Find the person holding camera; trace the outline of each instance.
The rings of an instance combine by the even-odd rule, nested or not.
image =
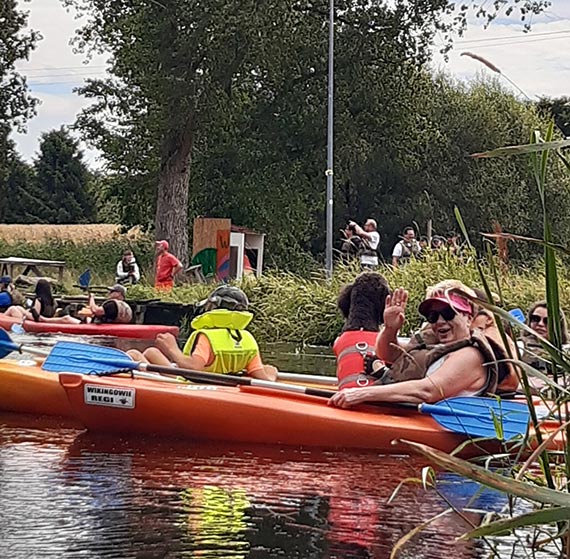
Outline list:
[[[136,284],[140,279],[140,271],[132,251],[128,249],[123,252],[122,259],[118,262],[116,272],[116,282],[120,284]]]
[[[359,251],[362,270],[373,270],[378,267],[379,263],[378,253],[377,251],[380,240],[380,236],[377,230],[377,222],[373,219],[370,218],[365,221],[364,227],[360,227],[355,221],[349,221],[347,229],[349,229],[362,240],[362,245]]]
[[[355,227],[347,224],[346,228],[341,230],[343,237],[340,252],[343,263],[348,264],[354,259],[359,258],[363,245],[363,241],[355,232]]]

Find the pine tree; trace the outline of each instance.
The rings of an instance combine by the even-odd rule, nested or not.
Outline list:
[[[40,154],[34,165],[38,189],[41,197],[46,203],[45,213],[42,217],[45,223],[88,223],[94,218],[94,205],[88,190],[89,172],[83,160],[83,155],[78,148],[78,144],[65,129],[61,128],[42,135],[40,146]]]

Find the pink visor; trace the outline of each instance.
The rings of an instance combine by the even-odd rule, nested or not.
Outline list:
[[[471,316],[473,315],[473,308],[471,303],[464,298],[454,293],[449,293],[446,295],[442,295],[424,300],[419,307],[419,313],[424,316],[433,310],[438,310],[445,306],[449,306],[456,311],[468,314]]]

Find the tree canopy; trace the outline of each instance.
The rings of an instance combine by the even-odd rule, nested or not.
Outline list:
[[[61,0],[87,16],[87,24],[80,30],[76,45],[85,51],[100,49],[110,52],[108,80],[92,80],[80,92],[94,102],[76,122],[85,139],[103,151],[107,168],[90,182],[76,144],[65,131],[49,132],[43,139],[41,156],[32,167],[21,161],[8,138],[9,126],[16,126],[32,114],[35,106],[13,64],[27,56],[38,35],[23,32],[26,16],[16,10],[15,0],[7,0],[0,9],[0,44],[9,55],[0,64],[0,126],[5,132],[0,141],[0,188],[23,203],[0,206],[4,220],[61,222],[92,219],[92,197],[106,217],[120,215],[123,225],[140,224],[155,228],[157,236],[169,238],[174,251],[184,259],[187,254],[188,218],[197,215],[227,216],[237,223],[268,232],[269,260],[284,267],[300,267],[324,249],[324,176],[326,144],[327,1],[225,0]],[[425,69],[434,35],[462,29],[473,2],[458,4],[444,0],[336,1],[335,62],[335,227],[342,227],[347,218],[362,220],[371,215],[378,219],[386,253],[403,225],[432,219],[438,233],[453,227],[453,204],[468,206],[466,218],[473,230],[486,229],[493,219],[517,233],[533,231],[533,195],[525,162],[471,164],[468,153],[526,140],[531,129],[544,123],[532,108],[517,101],[495,84],[459,85],[442,76],[433,77]],[[487,11],[479,9],[478,15],[492,21],[499,11],[517,10],[524,21],[548,5],[543,0],[514,0],[490,3]],[[556,200],[565,199],[568,185],[564,180],[556,182]],[[566,229],[565,203],[561,201],[559,227]],[[552,113],[564,115],[564,104],[552,104]]]
[[[157,236],[171,238],[174,251],[183,256],[187,253],[187,212],[202,185],[192,177],[191,166],[206,149],[234,133],[235,124],[250,119],[243,111],[256,111],[267,118],[265,124],[280,128],[266,133],[280,137],[295,131],[296,123],[306,116],[313,122],[314,130],[302,129],[311,150],[322,136],[323,92],[326,86],[327,34],[326,29],[328,1],[305,2],[216,0],[209,2],[170,0],[151,2],[140,0],[71,0],[67,1],[89,16],[89,23],[80,31],[78,45],[82,48],[102,48],[111,52],[109,69],[114,78],[93,81],[80,92],[97,102],[79,118],[79,125],[108,158],[110,170],[123,177],[122,192],[143,207],[156,201],[154,222]],[[348,70],[356,64],[360,73],[381,71],[385,64],[405,73],[406,66],[424,62],[429,56],[429,45],[435,29],[442,27],[441,15],[449,10],[448,0],[403,0],[396,3],[385,1],[366,3],[345,0],[337,2],[337,41],[338,49],[337,68]],[[306,184],[314,170],[297,170]],[[298,179],[284,175],[282,181]],[[295,116],[297,108],[306,114]]]
[[[27,14],[16,9],[17,4],[16,0],[3,0],[0,5],[0,126],[5,132],[8,125],[21,125],[34,114],[37,101],[30,96],[26,83],[26,79],[21,73],[17,72],[15,66],[17,61],[27,59],[36,42],[40,37],[38,33],[32,31],[24,33],[27,21]]]

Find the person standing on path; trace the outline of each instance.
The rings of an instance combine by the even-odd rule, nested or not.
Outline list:
[[[174,278],[182,269],[182,264],[174,255],[169,252],[169,243],[165,240],[160,240],[155,243],[157,256],[155,270],[155,288],[162,290],[170,290],[174,285]]]

